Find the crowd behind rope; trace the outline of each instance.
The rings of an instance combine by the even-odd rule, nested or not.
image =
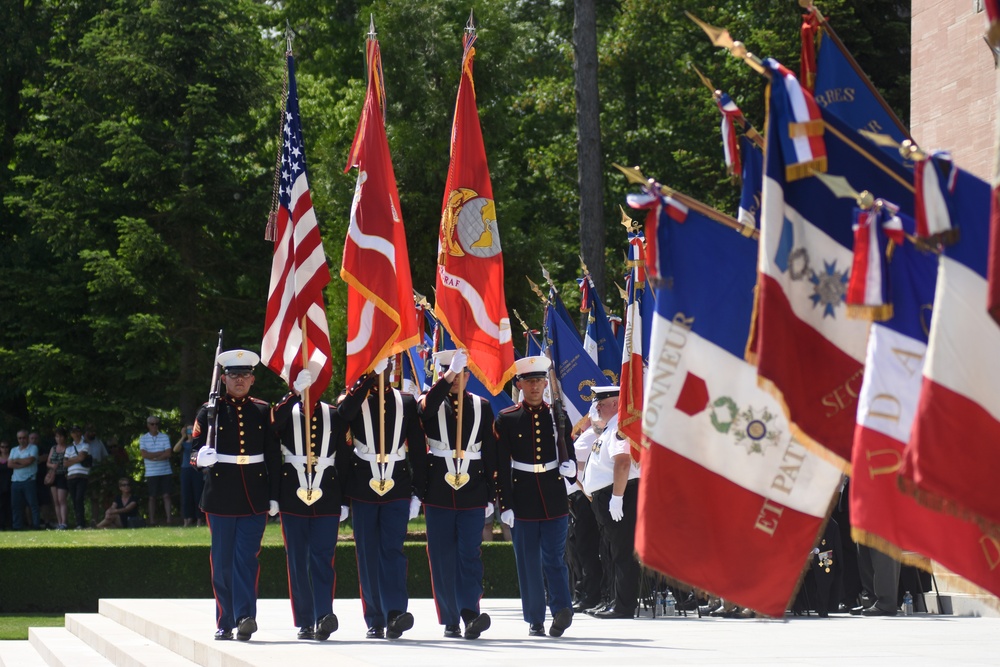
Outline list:
[[[515,383],[523,398],[494,417],[486,400],[463,391],[466,359],[463,351],[437,353],[440,380],[415,401],[390,385],[385,363],[366,375],[333,406],[315,400],[312,409],[312,445],[305,445],[306,423],[300,396],[313,380],[306,370],[276,407],[249,397],[257,355],[233,350],[240,360],[227,368],[217,451],[206,447],[206,409],[172,441],[156,416],[147,417],[134,462],[113,438],[105,446],[92,426],[53,429],[48,439],[35,430],[18,430],[13,442],[0,438],[0,530],[135,528],[150,525],[211,526],[213,537],[213,586],[229,595],[241,585],[215,578],[247,572],[256,580],[256,554],[268,514],[281,522],[289,560],[290,591],[299,640],[325,640],[338,626],[327,584],[309,590],[320,577],[316,563],[331,571],[339,521],[353,518],[369,639],[396,638],[413,626],[407,603],[403,542],[407,522],[424,509],[437,608],[445,636],[474,639],[489,628],[489,616],[479,610],[483,572],[478,547],[501,525],[503,539],[513,540],[525,620],[531,636],[561,636],[581,611],[600,619],[631,619],[647,611],[653,614],[695,612],[712,616],[749,617],[753,612],[666,582],[652,573],[643,572],[634,557],[637,490],[642,469],[630,460],[629,445],[617,429],[618,387],[595,388],[590,415],[567,436],[574,445],[568,461],[561,461],[553,432],[559,422],[543,398],[549,361],[543,356],[519,360]],[[878,552],[852,544],[845,535],[850,520],[837,511],[813,552],[794,611],[882,616],[898,614],[903,588],[923,592],[927,587],[910,571],[900,587],[900,564]],[[229,617],[220,614],[216,639],[248,639],[256,629],[254,595],[231,600]],[[246,476],[254,464],[262,481],[257,499],[246,496],[248,507],[231,511],[233,471],[240,476],[237,495],[250,493]],[[372,425],[379,391],[388,410],[385,436]],[[256,441],[244,433],[251,404],[263,418]],[[218,567],[216,534],[223,532],[233,568]],[[240,521],[246,516],[255,521],[249,537]],[[328,495],[324,505],[308,499],[312,492]],[[404,574],[399,580],[383,579],[388,571]],[[551,627],[544,629],[546,606],[551,614]],[[455,434],[464,408],[463,434]],[[330,534],[317,544],[316,533]]]

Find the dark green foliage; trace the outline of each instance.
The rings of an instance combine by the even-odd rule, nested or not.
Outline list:
[[[0,613],[97,612],[99,598],[212,598],[209,548],[204,546],[132,546],[124,547],[4,548],[0,559],[4,564],[29,563],[37,576],[23,576],[23,568],[0,567]],[[483,549],[485,598],[515,598],[519,596],[512,543],[485,543]],[[288,588],[285,554],[282,546],[264,546],[260,553],[259,598],[288,599]],[[408,591],[412,598],[428,598],[432,595],[425,543],[407,542],[405,548],[408,564]],[[336,596],[340,598],[358,598],[359,588],[353,542],[339,542],[336,557],[337,583]],[[69,586],[65,576],[45,576],[54,572],[73,577]],[[151,565],[157,574],[151,576]]]

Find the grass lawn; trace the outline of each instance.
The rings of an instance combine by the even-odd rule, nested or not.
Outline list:
[[[28,627],[36,627],[63,626],[65,622],[64,614],[54,614],[31,616],[10,615],[0,614],[0,640],[26,640],[28,636]]]
[[[207,527],[153,527],[138,529],[39,531],[0,531],[0,560],[2,560],[2,548],[14,546],[83,546],[174,545],[178,546],[201,545],[210,546],[210,535]],[[280,524],[268,522],[263,540],[264,545],[283,545]],[[409,522],[408,529],[411,534],[425,532],[426,528],[424,517],[420,516]],[[349,521],[340,527],[340,539],[353,538],[353,529]]]

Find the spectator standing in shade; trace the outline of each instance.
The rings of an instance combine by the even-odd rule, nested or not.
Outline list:
[[[38,446],[28,443],[28,432],[23,430],[17,433],[18,446],[11,451],[8,458],[7,465],[13,472],[11,479],[12,526],[14,530],[22,530],[24,526],[24,510],[26,505],[30,508],[32,519],[32,528],[40,529],[40,519],[36,483],[38,451]]]
[[[204,473],[191,463],[193,436],[193,425],[188,424],[183,427],[181,438],[174,444],[173,451],[180,454],[181,460],[180,480],[181,490],[180,502],[184,528],[195,525],[200,527],[203,523],[204,516],[199,507],[204,484]]]
[[[156,503],[157,497],[162,498],[165,516],[165,524],[170,526],[172,511],[171,497],[172,489],[172,470],[170,459],[172,452],[172,446],[168,435],[159,430],[160,420],[157,416],[148,416],[146,423],[148,432],[139,437],[140,453],[143,459],[149,499],[148,503],[148,522],[150,526],[156,525],[155,517]]]
[[[8,441],[4,440],[0,440],[0,531],[9,530],[12,526],[11,495],[11,479],[13,471],[7,465],[10,452],[10,446]]]
[[[49,487],[56,515],[56,530],[66,530],[68,522],[68,491],[67,468],[65,462],[67,433],[65,429],[60,427],[54,430],[55,444],[49,452],[47,467],[53,471],[54,477],[53,483]]]
[[[44,482],[50,447],[49,443],[43,443],[38,432],[33,430],[28,433],[28,443],[38,448],[38,455],[37,459],[38,469],[36,476],[36,496],[38,503],[41,529],[55,528],[57,523],[56,516],[49,488]]]
[[[76,530],[87,528],[85,504],[91,461],[88,447],[82,437],[82,429],[75,425],[70,428],[71,444],[67,447],[64,461],[67,471],[68,490],[74,504]]]

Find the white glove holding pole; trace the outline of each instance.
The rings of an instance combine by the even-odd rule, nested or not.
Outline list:
[[[449,371],[454,374],[457,375],[463,372],[466,367],[467,361],[467,355],[464,349],[457,349],[453,357],[449,367]]]
[[[388,357],[379,360],[373,368],[373,372],[378,375],[382,374],[388,366]]]
[[[484,519],[487,519],[494,515],[495,510],[494,506],[492,502],[488,502],[485,509],[485,514]]]
[[[512,509],[506,509],[501,514],[501,522],[512,528],[514,523],[514,514]]]
[[[279,513],[279,503],[272,499],[269,503],[269,507],[268,514],[273,517]]]
[[[419,513],[421,502],[419,498],[412,495],[409,510],[409,521],[417,517]]]
[[[559,472],[563,477],[572,478],[577,475],[577,465],[572,461],[565,461],[559,464]]]
[[[341,508],[340,518],[339,519],[341,523],[346,522],[349,516],[350,510],[348,505],[342,505]]]
[[[212,467],[218,462],[218,456],[216,448],[203,447],[198,450],[196,462],[197,467],[201,468]]]
[[[293,388],[296,393],[300,395],[313,383],[314,379],[311,373],[308,369],[303,369],[298,374],[293,384]]]
[[[609,504],[609,512],[612,519],[617,522],[622,520],[624,516],[623,503],[623,496],[612,495]]]

